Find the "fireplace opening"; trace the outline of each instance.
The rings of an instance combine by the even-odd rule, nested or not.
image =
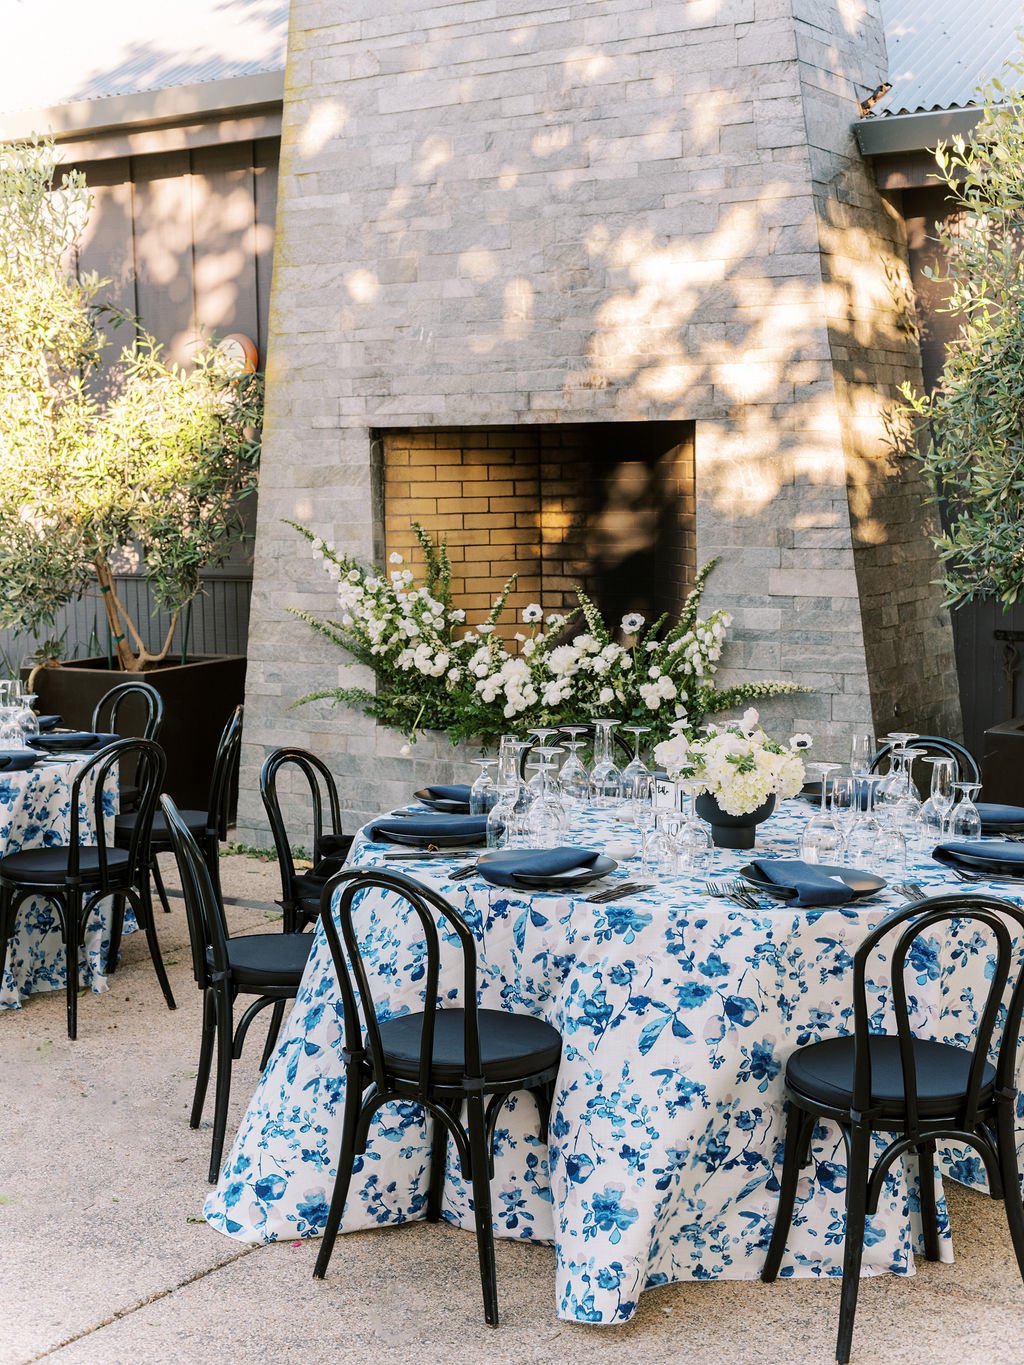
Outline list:
[[[539,601],[548,612],[575,607],[574,585],[581,584],[613,622],[633,610],[649,619],[678,610],[695,573],[694,425],[687,422],[625,422],[598,424],[387,429],[376,433],[375,450],[379,451],[384,543],[418,569],[423,561],[411,525],[418,521],[437,539],[445,536],[453,569],[453,595],[475,624],[483,619],[509,575],[519,574],[500,629],[509,637],[520,627],[522,607]]]

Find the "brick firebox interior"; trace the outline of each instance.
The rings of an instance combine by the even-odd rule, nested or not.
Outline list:
[[[445,536],[452,565],[452,595],[473,623],[483,620],[511,571],[519,574],[501,628],[507,636],[520,628],[521,608],[538,600],[548,612],[576,606],[575,584],[583,585],[614,623],[625,611],[640,610],[649,620],[664,611],[677,611],[695,572],[694,424],[667,422],[399,429],[379,432],[377,444],[383,466],[384,523],[387,547],[418,567],[422,559],[411,524],[418,522],[437,539]]]

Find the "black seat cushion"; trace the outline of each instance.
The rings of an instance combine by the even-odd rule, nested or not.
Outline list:
[[[852,1103],[854,1041],[851,1036],[827,1040],[798,1049],[789,1059],[786,1070],[786,1083],[802,1095],[833,1108],[849,1108]],[[967,1084],[972,1053],[958,1047],[929,1040],[914,1040],[918,1109],[921,1117],[939,1117],[956,1112]],[[898,1039],[891,1035],[872,1035],[869,1042],[871,1059],[872,1107],[878,1106],[883,1117],[897,1117],[904,1112],[905,1102]],[[986,1062],[982,1083],[982,1103],[995,1083],[995,1068]]]
[[[200,841],[204,838],[208,820],[208,812],[190,809],[179,811],[180,815],[193,837]],[[154,816],[151,839],[153,846],[160,845],[160,851],[170,850],[172,846],[170,834],[164,814],[158,811]],[[128,812],[117,816],[115,822],[115,840],[119,844],[128,842],[136,826],[138,819],[137,813]]]
[[[275,933],[242,936],[228,940],[228,954],[233,979],[237,985],[257,989],[272,988],[297,990],[307,962],[313,939],[311,934],[285,934]]]
[[[478,1015],[482,1066],[485,1080],[503,1082],[545,1071],[559,1062],[562,1044],[560,1033],[542,1019],[499,1010],[481,1009]],[[387,1066],[397,1077],[414,1080],[418,1076],[423,1013],[415,1013],[384,1021],[379,1028]],[[465,1074],[464,1047],[464,1011],[460,1009],[440,1009],[436,1012],[433,1051],[433,1078],[441,1084],[456,1084]]]
[[[70,849],[66,845],[48,848],[30,849],[12,854],[0,860],[0,877],[12,882],[55,885],[63,883],[66,879]],[[98,881],[100,874],[98,848],[83,845],[79,850],[79,870],[84,880]],[[112,847],[106,851],[108,875],[115,875],[128,865],[128,853]]]

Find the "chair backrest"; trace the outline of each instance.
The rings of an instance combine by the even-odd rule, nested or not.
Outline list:
[[[226,838],[229,817],[237,787],[240,759],[244,706],[236,706],[225,725],[219,740],[212,775],[208,806],[207,828],[216,831],[217,837],[222,840]]]
[[[906,984],[907,966],[916,977],[923,971],[930,977],[941,968],[935,957],[940,950],[927,936],[936,928],[957,921],[957,939],[970,949],[992,954],[984,995],[972,1003],[977,1016],[968,1082],[958,1122],[960,1129],[972,1130],[976,1124],[979,1095],[1011,969],[1018,961],[1021,944],[1013,938],[1024,939],[1024,912],[1015,905],[990,895],[944,895],[904,906],[887,916],[859,946],[854,957],[854,1109],[866,1114],[871,1108],[870,1011],[877,1008],[877,995],[873,989],[869,1011],[866,982],[868,963],[881,941],[895,935],[896,942],[885,947],[906,1100],[906,1130],[909,1137],[920,1131],[914,1053]],[[1024,967],[1019,967],[1002,1023],[997,1065],[996,1088],[1015,1089],[1016,1053],[1024,996]],[[980,946],[972,937],[984,927],[990,943]]]
[[[96,843],[84,846],[97,848],[101,879],[107,881],[109,850],[105,819],[115,813],[115,807],[106,786],[110,773],[117,771],[119,779],[125,764],[131,768],[138,795],[133,810],[136,817],[124,850],[128,853],[127,872],[134,879],[140,867],[149,865],[149,849],[153,819],[166,772],[166,757],[161,747],[153,741],[138,738],[120,740],[100,750],[83,762],[74,775],[71,788],[68,878],[75,879],[79,872],[79,850],[81,846],[81,816],[84,810],[83,789],[89,783],[95,783],[91,796],[92,815],[96,830]]]
[[[120,733],[119,722],[124,720],[124,712],[132,717],[141,719],[141,737],[150,740],[158,739],[164,716],[164,704],[162,698],[155,688],[140,679],[119,684],[104,695],[94,709],[91,722],[93,731],[104,733]]]
[[[981,782],[980,772],[977,762],[966,748],[954,741],[935,736],[919,736],[907,743],[907,749],[921,751],[938,756],[952,757],[956,764],[956,774],[955,781]],[[875,754],[870,765],[870,772],[876,772],[884,759],[888,757],[894,747],[893,743],[886,743]]]
[[[476,945],[472,932],[457,910],[436,892],[405,875],[375,868],[345,869],[327,882],[321,895],[321,919],[330,949],[342,997],[346,1053],[368,1056],[374,1080],[380,1090],[390,1089],[377,1020],[377,997],[387,989],[384,981],[368,972],[360,947],[360,934],[352,917],[365,893],[385,893],[406,902],[419,921],[426,960],[416,964],[424,995],[418,1086],[422,1093],[432,1088],[432,1063],[440,967],[439,919],[443,920],[457,940],[462,959],[462,1007],[464,1011],[465,1075],[478,1078],[482,1073],[479,1034]],[[387,912],[389,926],[401,923],[401,914],[389,905]],[[336,910],[332,904],[336,891],[340,893]]]
[[[228,944],[229,932],[222,905],[215,891],[206,861],[193,836],[184,822],[173,799],[165,794],[160,799],[160,806],[165,818],[177,864],[184,897],[191,945],[194,979],[204,989],[215,975],[229,972]]]
[[[326,764],[314,754],[300,748],[278,748],[270,753],[264,762],[260,777],[260,791],[273,835],[281,876],[283,902],[293,902],[296,897],[296,875],[294,861],[278,794],[278,785],[283,768],[294,768],[303,776],[309,788],[314,836],[312,853],[314,863],[320,858],[325,834],[343,835],[340,804],[336,783]],[[325,828],[325,817],[329,813],[330,829]]]

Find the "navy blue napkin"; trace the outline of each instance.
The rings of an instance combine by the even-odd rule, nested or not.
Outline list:
[[[487,817],[482,815],[478,816],[448,815],[439,813],[427,815],[393,818],[386,817],[375,820],[365,827],[367,836],[375,841],[392,833],[425,837],[452,836],[463,838],[477,837],[486,833]]]
[[[761,877],[782,889],[794,891],[796,895],[786,904],[807,907],[846,904],[854,895],[850,887],[828,875],[819,866],[798,860],[754,860],[751,865]]]
[[[38,728],[41,733],[46,733],[54,729],[62,723],[63,717],[59,715],[41,715],[37,717]]]
[[[44,751],[54,752],[69,751],[88,751],[99,750],[119,741],[122,737],[118,734],[87,732],[64,732],[57,734],[31,736],[27,737],[27,743]]]
[[[945,842],[933,849],[932,858],[946,865],[956,866],[982,873],[987,869],[995,873],[1004,872],[1011,876],[1024,876],[1024,845],[1007,842],[968,841]]]
[[[478,862],[477,873],[492,884],[513,887],[521,887],[518,877],[524,874],[532,878],[554,877],[574,870],[592,867],[602,854],[594,850],[561,846],[548,849],[534,850],[505,849],[492,857]]]
[[[470,784],[453,784],[451,785],[430,785],[424,789],[431,799],[462,803],[468,807],[470,800]]]
[[[29,770],[39,759],[40,755],[30,752],[16,750],[14,751],[0,751],[0,773]]]
[[[975,803],[981,818],[983,830],[991,829],[996,832],[1005,827],[1010,828],[1024,827],[1024,807],[991,803]]]

